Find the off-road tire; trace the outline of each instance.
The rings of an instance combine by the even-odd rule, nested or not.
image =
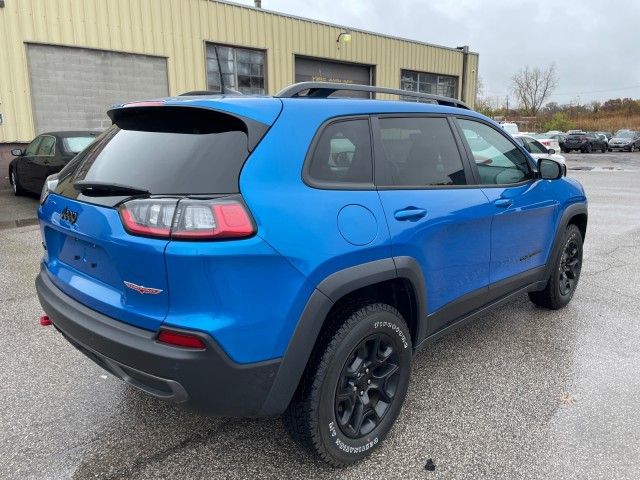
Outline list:
[[[293,439],[331,465],[338,467],[355,463],[368,455],[379,446],[390,430],[400,411],[408,387],[412,355],[411,337],[405,321],[400,313],[393,307],[382,303],[369,303],[355,306],[341,312],[329,320],[331,326],[324,331],[313,352],[301,381],[288,408],[283,417],[284,426]],[[350,405],[364,406],[369,401],[369,416],[365,416],[368,428],[373,428],[360,437],[356,434],[348,435],[351,425],[344,422],[345,414],[350,419],[355,418],[355,406],[351,417],[340,399],[346,396],[337,394],[353,389],[354,393],[349,398]],[[356,370],[351,369],[363,348],[378,362],[383,360],[393,373],[383,381],[379,380],[387,370],[365,362]],[[392,399],[387,403],[383,401],[379,391],[373,385],[381,383],[387,396],[393,391]],[[380,417],[370,410],[372,404],[375,409],[387,407]],[[363,370],[364,378],[350,372]],[[392,370],[391,360],[397,361],[397,370]],[[364,375],[364,368],[367,364],[373,368]],[[359,388],[362,383],[366,392],[364,398]],[[346,378],[354,379],[354,384],[345,382]],[[367,390],[367,382],[372,382],[371,390]],[[385,356],[390,346],[393,353]],[[342,417],[342,423],[338,419],[338,411]],[[362,431],[366,424],[361,420]],[[383,339],[376,344],[377,337]]]
[[[544,291],[529,292],[529,298],[535,304],[541,307],[557,310],[564,307],[569,303],[573,296],[579,280],[582,263],[583,251],[583,241],[581,233],[578,227],[571,223],[566,229],[562,239],[561,249],[557,252],[553,261],[553,268]],[[570,261],[577,260],[578,262],[572,272],[573,279],[569,279],[567,273],[569,267],[567,259],[567,249],[573,250],[574,245],[576,250]],[[571,287],[567,288],[570,282]]]

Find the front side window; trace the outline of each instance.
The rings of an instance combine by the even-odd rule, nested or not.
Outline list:
[[[315,146],[314,152],[309,165],[308,175],[312,181],[323,183],[342,183],[371,184],[373,180],[373,172],[369,123],[368,119],[354,119],[330,124],[322,132]]]
[[[465,119],[456,119],[462,130],[468,146],[472,154],[480,176],[481,183],[485,185],[501,185],[519,183],[531,177],[531,172],[527,158],[517,147],[502,134],[493,128],[481,122]]]
[[[220,70],[221,68],[225,88],[236,90],[244,94],[257,94],[262,95],[266,93],[265,70],[265,59],[266,55],[264,51],[250,49],[230,47],[207,43],[206,48],[207,74],[208,90],[221,92],[221,81]]]
[[[430,118],[408,117],[406,118],[380,118],[379,123],[379,135],[382,152],[376,152],[376,161],[380,166],[380,174],[376,181],[379,186],[419,187],[458,185],[467,184],[461,156],[456,145],[456,141],[446,118]]]
[[[41,141],[36,155],[41,156],[50,156],[54,155],[55,151],[55,137],[49,136],[43,136]]]
[[[458,78],[454,76],[442,75],[430,73],[405,70],[401,70],[401,89],[416,92],[439,95],[453,98],[457,98],[458,84]],[[415,100],[415,98],[407,97],[407,99]]]
[[[25,156],[35,156],[38,149],[40,143],[43,137],[38,137],[32,141],[27,147],[25,151]]]

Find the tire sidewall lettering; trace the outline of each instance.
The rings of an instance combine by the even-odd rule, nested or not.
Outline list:
[[[390,330],[397,335],[404,349],[408,349],[408,342],[406,336],[402,330],[395,322],[386,320],[380,320],[374,322],[374,329],[386,329]]]

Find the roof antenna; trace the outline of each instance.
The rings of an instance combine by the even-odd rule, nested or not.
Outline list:
[[[221,93],[224,94],[227,92],[225,87],[224,78],[221,67],[220,58],[219,60],[218,46],[214,44],[214,51],[216,55],[217,65],[218,65],[220,81],[221,89]]]

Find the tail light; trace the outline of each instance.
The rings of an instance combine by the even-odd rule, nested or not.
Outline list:
[[[248,210],[239,196],[214,199],[191,199],[157,198],[137,199],[126,202],[120,206],[119,212],[123,225],[128,232],[134,235],[190,240],[205,240],[245,238],[255,234],[255,227]]]
[[[43,204],[46,200],[50,192],[54,190],[58,183],[58,174],[49,175],[45,180],[43,187],[41,191],[40,200],[40,204]]]

